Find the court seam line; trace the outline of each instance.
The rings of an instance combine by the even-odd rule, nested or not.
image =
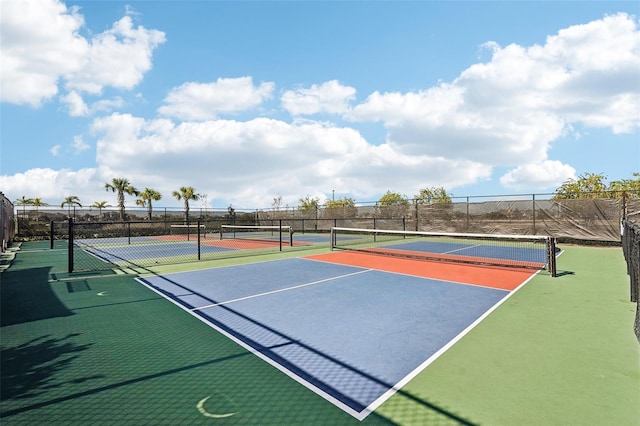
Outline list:
[[[324,279],[289,287],[256,294],[217,303],[194,308],[190,311],[197,311],[205,309],[224,305],[236,302],[277,293],[293,290],[319,284],[326,282],[338,280],[348,277],[365,273],[375,271],[372,269],[363,269],[363,270]]]

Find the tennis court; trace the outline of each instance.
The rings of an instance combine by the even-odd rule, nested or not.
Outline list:
[[[139,281],[229,337],[256,355],[359,420],[365,417],[423,369],[533,276],[535,272],[484,266],[474,266],[383,256],[376,254],[347,251],[219,268],[141,277]],[[417,249],[414,242],[405,244],[402,250]],[[395,243],[392,248],[403,247]],[[459,243],[454,250],[462,249]]]
[[[2,274],[2,400],[0,415],[3,424],[330,424],[633,424],[638,418],[638,347],[632,328],[634,305],[628,302],[628,280],[620,248],[563,247],[557,279],[544,270],[519,267],[527,256],[540,260],[541,251],[526,249],[516,256],[495,249],[492,256],[515,258],[518,264],[511,267],[460,262],[446,256],[479,249],[479,244],[434,247],[425,241],[381,239],[369,245],[352,235],[339,241],[350,248],[274,253],[262,256],[65,275],[66,250],[48,250],[48,244],[27,243],[16,253],[14,263]],[[428,245],[442,256],[441,261],[424,260],[434,254],[415,256]],[[486,247],[476,253],[487,263]]]

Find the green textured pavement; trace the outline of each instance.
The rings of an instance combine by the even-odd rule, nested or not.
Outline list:
[[[136,282],[133,275],[112,272],[67,274],[65,248],[48,249],[48,243],[25,243],[10,261],[10,266],[0,274],[0,372],[1,378],[0,425],[160,425],[235,424],[258,425],[366,424],[609,425],[640,425],[640,347],[632,330],[636,305],[629,301],[629,282],[620,248],[568,247],[557,263],[563,275],[554,279],[542,272],[493,312],[483,322],[361,423],[179,308]],[[179,265],[180,270],[198,265]]]

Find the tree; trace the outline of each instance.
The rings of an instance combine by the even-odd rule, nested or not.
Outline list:
[[[378,205],[383,206],[398,206],[396,205],[404,206],[409,205],[409,200],[408,202],[407,197],[400,194],[396,192],[388,191],[378,200]]]
[[[609,184],[609,191],[616,191],[613,195],[617,197],[628,196],[628,197],[639,198],[640,196],[640,173],[636,172],[632,174],[636,179],[625,179],[621,180],[613,181]]]
[[[311,211],[314,212],[318,209],[319,205],[319,198],[315,197],[316,198],[313,198],[308,195],[306,197],[302,198],[299,199],[299,204],[298,209],[302,211],[307,212]]]
[[[406,215],[409,204],[407,197],[396,192],[388,191],[378,200],[376,207],[377,213],[380,216],[390,218],[403,217]]]
[[[36,198],[34,198],[32,202],[32,205],[36,207],[36,221],[37,223],[39,219],[38,212],[38,207],[42,207],[50,205],[42,201],[42,198],[38,197]]]
[[[70,211],[72,206],[75,206],[82,207],[81,203],[79,202],[79,198],[76,196],[70,195],[72,196],[67,196],[63,202],[61,203],[61,207],[64,207],[66,204],[68,207],[68,216],[71,217],[71,215]]]
[[[201,196],[196,191],[193,187],[181,187],[179,191],[173,191],[172,195],[178,200],[184,200],[185,221],[189,221],[189,201],[195,201],[199,200]]]
[[[231,204],[228,206],[227,213],[227,217],[231,222],[235,221],[236,215],[235,209],[233,208]]]
[[[108,206],[107,201],[96,201],[89,207],[93,207],[98,208],[99,212],[99,218],[97,219],[101,220],[102,218],[102,212],[101,214],[102,209]]]
[[[345,197],[344,198],[336,200],[326,200],[324,206],[329,209],[334,208],[343,208],[354,207],[355,209],[355,201],[353,198]]]
[[[146,189],[138,194],[139,198],[136,200],[136,204],[143,207],[147,206],[147,216],[148,220],[152,221],[152,201],[158,201],[162,198],[161,194],[157,191],[153,189],[149,188],[144,188]]]
[[[414,196],[414,200],[416,204],[451,204],[452,202],[450,195],[446,191],[443,187],[433,187],[427,188],[420,189],[419,193]]]
[[[571,178],[565,181],[560,187],[556,189],[553,199],[557,200],[560,199],[596,198],[601,198],[606,189],[606,177],[602,174],[587,173],[587,174],[579,176],[578,179]]]
[[[113,178],[112,183],[105,183],[105,190],[113,192],[117,192],[117,196],[118,204],[120,211],[120,220],[123,221],[125,220],[125,198],[124,194],[133,195],[138,195],[139,191],[134,187],[130,183],[127,178]]]
[[[319,198],[307,195],[303,198],[299,199],[298,211],[306,218],[316,218],[319,206]]]
[[[344,218],[357,216],[357,209],[355,205],[355,199],[348,197],[343,197],[343,198],[335,200],[334,199],[330,200],[327,199],[324,204],[325,209],[323,215],[324,216],[334,217],[338,216]]]
[[[626,179],[614,181],[607,185],[606,180],[606,176],[602,174],[587,173],[580,176],[576,179],[571,178],[567,180],[558,188],[557,188],[553,197],[554,200],[567,199],[598,198],[622,197],[625,193],[631,196],[640,196],[640,173],[636,172],[632,174],[636,179]]]
[[[26,205],[32,205],[34,200],[23,195],[20,199],[15,200],[15,204],[18,205],[22,205],[23,207],[23,217],[27,216],[26,215]]]
[[[280,208],[282,204],[282,197],[281,195],[277,195],[279,196],[273,198],[272,205],[275,211],[279,211]]]

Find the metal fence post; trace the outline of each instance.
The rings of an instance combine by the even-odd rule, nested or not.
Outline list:
[[[68,220],[68,273],[73,273],[74,257],[74,232],[73,219],[70,217]]]
[[[466,230],[468,231],[470,227],[470,221],[469,202],[469,198],[467,195],[466,200]]]
[[[198,220],[197,223],[197,259],[200,260],[201,260],[201,246],[200,227],[200,220]]]
[[[532,194],[532,218],[533,224],[532,222],[533,230],[533,235],[536,235],[536,201],[535,194]]]

